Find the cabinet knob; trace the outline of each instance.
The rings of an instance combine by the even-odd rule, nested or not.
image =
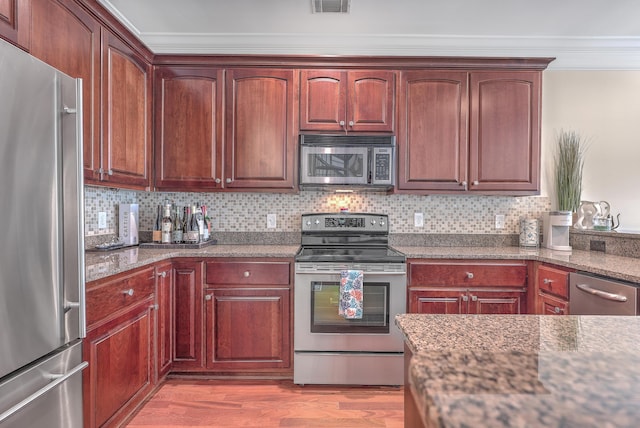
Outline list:
[[[462,301],[467,302],[469,300],[467,295],[463,295],[462,297]]]
[[[354,126],[354,121],[349,121],[349,126],[352,127]]]
[[[560,308],[556,306],[554,309],[554,312],[557,314],[561,312]]]
[[[221,179],[220,178],[216,178],[215,181],[216,184],[220,184],[221,183]]]
[[[472,279],[474,278],[474,274],[471,272],[466,272],[466,276],[468,279]]]
[[[342,119],[339,123],[340,126],[344,127],[345,123],[344,119],[343,121]]]
[[[226,178],[225,182],[227,183],[231,183],[232,181],[232,179],[230,178]]]
[[[208,301],[212,300],[212,295],[210,294],[208,294],[204,296],[204,298],[207,302]]]
[[[134,294],[134,289],[131,288],[127,290],[123,290],[122,293],[123,294],[130,296],[133,296]]]
[[[475,186],[478,186],[479,185],[479,181],[478,180],[474,180],[472,184]]]
[[[244,277],[246,278],[250,276],[250,272],[249,271],[245,271],[243,274]]]
[[[544,284],[550,284],[554,281],[553,280],[546,278],[544,278],[543,281]]]
[[[165,278],[167,274],[166,272],[161,272],[156,275],[159,277]]]
[[[474,295],[472,295],[471,298],[472,301],[476,302],[478,299],[478,297]]]

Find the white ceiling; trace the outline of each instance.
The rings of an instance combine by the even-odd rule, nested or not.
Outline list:
[[[98,0],[146,44],[154,53],[189,54],[283,54],[306,55],[459,56],[526,56],[557,57],[548,68],[561,69],[640,69],[640,0],[352,0],[349,14],[312,14],[311,0]]]

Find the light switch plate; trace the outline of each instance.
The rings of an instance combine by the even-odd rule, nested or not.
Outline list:
[[[106,229],[107,225],[107,221],[106,212],[99,212],[98,215],[98,229]]]
[[[503,214],[496,214],[495,219],[495,228],[498,229],[503,229],[505,226],[505,215]]]
[[[267,214],[267,228],[276,228],[276,214]]]
[[[424,227],[424,218],[423,213],[419,212],[415,213],[414,214],[414,227]]]

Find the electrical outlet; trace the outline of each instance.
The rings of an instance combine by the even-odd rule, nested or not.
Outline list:
[[[505,226],[505,215],[503,214],[496,214],[495,219],[495,228],[498,229],[503,229]]]
[[[276,214],[267,214],[267,228],[276,228]]]
[[[107,225],[107,221],[106,212],[99,212],[98,215],[98,229],[106,229]]]
[[[415,212],[417,213],[414,213],[414,227],[424,227],[424,218],[423,213],[419,212]]]

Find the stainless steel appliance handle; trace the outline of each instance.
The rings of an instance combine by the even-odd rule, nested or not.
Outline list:
[[[44,375],[45,378],[54,379],[45,386],[31,395],[16,404],[1,414],[0,415],[0,423],[1,423],[28,405],[41,397],[64,382],[68,379],[88,366],[88,362],[85,361],[80,364],[65,374],[52,374]]]
[[[367,277],[381,275],[388,276],[406,276],[406,272],[386,272],[378,271],[372,272],[365,270],[363,272]],[[316,270],[312,272],[308,271],[302,272],[297,272],[296,275],[307,275],[328,274],[334,274],[339,275],[341,271],[331,270]]]
[[[602,298],[607,300],[619,302],[627,302],[627,297],[617,294],[607,292],[593,288],[591,286],[584,284],[576,283],[577,288],[583,291]]]

